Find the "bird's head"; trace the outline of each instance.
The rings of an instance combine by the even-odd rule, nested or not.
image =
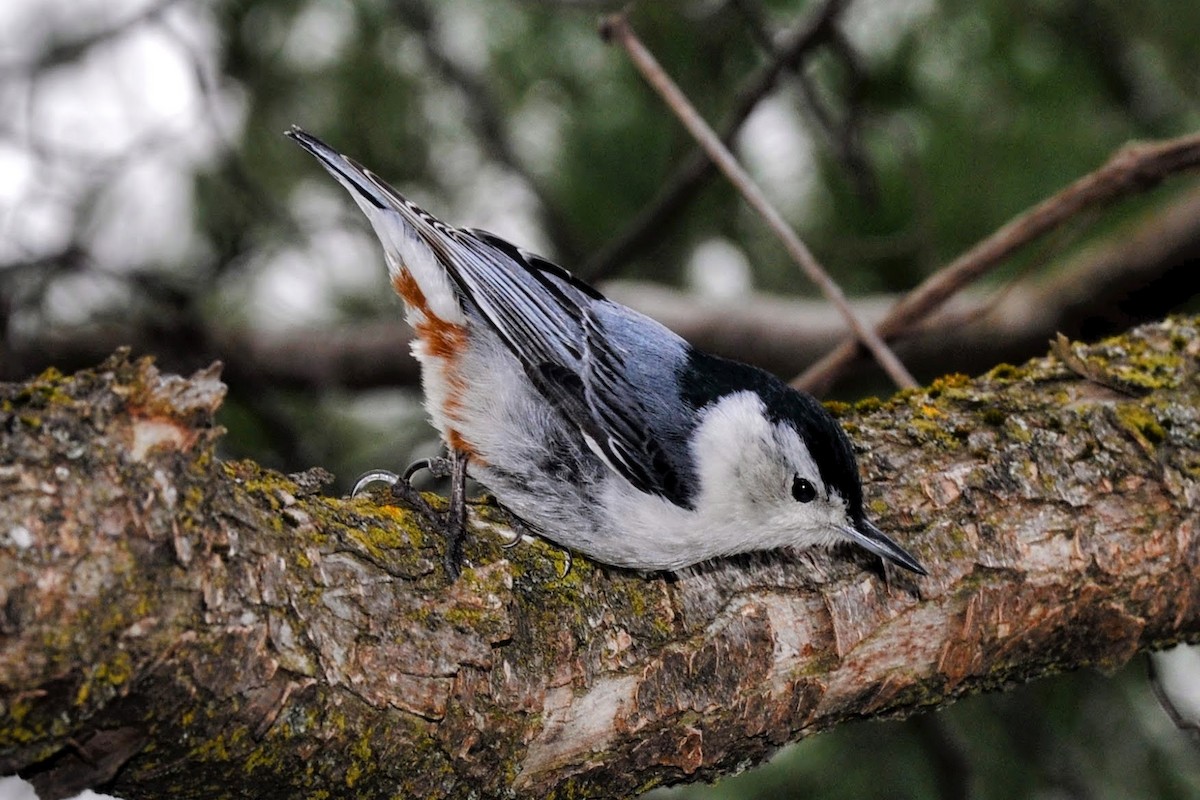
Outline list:
[[[730,524],[757,531],[754,535],[773,538],[767,546],[828,546],[845,540],[920,575],[928,574],[921,563],[868,520],[864,512],[862,486],[854,453],[844,430],[819,402],[762,373],[747,388],[725,392],[704,405],[691,446],[700,481],[702,503]]]

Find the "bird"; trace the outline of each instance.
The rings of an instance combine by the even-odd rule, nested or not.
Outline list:
[[[391,285],[403,301],[415,334],[411,351],[420,364],[426,412],[447,448],[453,481],[445,562],[448,575],[456,576],[465,528],[464,485],[467,475],[484,486],[520,523],[551,542],[606,565],[645,572],[678,571],[701,562],[747,552],[832,546],[846,541],[920,576],[929,574],[920,562],[867,518],[856,457],[846,433],[820,402],[759,368],[703,352],[655,320],[611,299],[558,265],[483,230],[453,227],[414,204],[368,169],[294,125],[285,134],[309,152],[353,197],[381,242]]]

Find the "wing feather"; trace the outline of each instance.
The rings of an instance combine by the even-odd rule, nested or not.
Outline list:
[[[531,260],[524,252],[493,235],[461,232],[476,239],[468,244],[473,256],[455,263],[456,280],[519,360],[540,390],[585,436],[585,440],[608,465],[644,493],[660,495],[682,505],[685,493],[675,460],[669,457],[655,434],[642,398],[654,388],[633,383],[625,361],[627,355],[615,348],[594,311],[593,304],[610,302],[596,291],[570,278],[568,273],[544,259]]]
[[[475,309],[517,359],[539,392],[578,428],[590,448],[615,471],[640,490],[685,506],[689,496],[691,475],[685,438],[679,432],[680,420],[671,418],[676,406],[661,407],[662,384],[670,367],[654,348],[682,354],[686,345],[665,328],[610,301],[557,264],[529,253],[489,232],[454,228],[433,217],[368,170],[296,127],[287,133],[307,149],[348,189],[367,213],[387,250],[396,244],[387,240],[393,226],[425,244],[465,302]],[[605,315],[623,320],[622,335],[606,327]],[[377,223],[377,214],[390,220],[383,230]]]

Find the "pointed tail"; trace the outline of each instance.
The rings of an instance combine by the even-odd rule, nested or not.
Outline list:
[[[375,208],[384,209],[392,207],[393,203],[389,198],[389,191],[365,168],[352,159],[335,151],[323,142],[297,126],[293,125],[285,134],[318,159],[322,164],[342,185],[346,187],[360,204],[365,201]]]
[[[328,172],[346,188],[367,217],[384,248],[393,285],[411,306],[429,306],[421,309],[449,322],[462,322],[462,312],[446,269],[456,261],[451,251],[456,245],[456,231],[410,201],[358,162],[336,151],[316,137],[293,125],[285,134],[318,159]],[[419,296],[403,289],[408,280],[415,280],[420,290]]]

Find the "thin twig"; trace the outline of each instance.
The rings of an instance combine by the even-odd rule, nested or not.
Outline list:
[[[1162,684],[1158,669],[1155,660],[1156,653],[1151,653],[1146,660],[1149,683],[1153,693],[1160,706],[1175,726],[1181,731],[1190,732],[1193,736],[1200,735],[1200,722],[1188,718],[1188,716],[1179,710],[1171,695]]]
[[[888,339],[896,338],[941,305],[958,290],[997,266],[1018,249],[1067,222],[1083,210],[1105,206],[1127,196],[1153,188],[1170,175],[1200,167],[1200,133],[1165,141],[1129,144],[1117,151],[1103,166],[1013,219],[986,239],[923,282],[898,303],[874,331],[881,337]],[[858,341],[848,338],[840,345],[793,380],[792,386],[816,393],[824,392],[858,353]]]
[[[798,61],[789,66],[804,97],[804,107],[809,111],[828,147],[832,149],[863,200],[873,207],[878,201],[877,181],[862,147],[860,103],[864,78],[861,66],[843,32],[836,26],[829,26],[828,45],[834,57],[843,64],[848,75],[849,88],[845,112],[838,118],[822,97],[816,83],[805,71]],[[778,48],[768,26],[761,0],[731,0],[731,4],[743,15],[757,45],[775,61],[779,60]]]
[[[623,231],[607,243],[581,266],[577,273],[593,282],[609,277],[625,262],[650,244],[695,195],[697,187],[715,172],[713,164],[700,147],[689,154],[676,172],[664,181],[658,193],[633,219]],[[734,95],[732,109],[722,127],[720,137],[728,146],[760,101],[772,91],[785,71],[797,68],[808,53],[827,40],[845,0],[825,0],[822,4],[785,37],[773,59],[750,77]]]
[[[744,198],[761,216],[804,272],[838,310],[862,343],[872,354],[896,384],[902,388],[916,387],[916,382],[903,365],[877,335],[857,317],[842,291],[818,263],[806,246],[736,160],[634,33],[623,14],[609,16],[602,24],[602,35],[621,44],[643,76],[658,93]]]

